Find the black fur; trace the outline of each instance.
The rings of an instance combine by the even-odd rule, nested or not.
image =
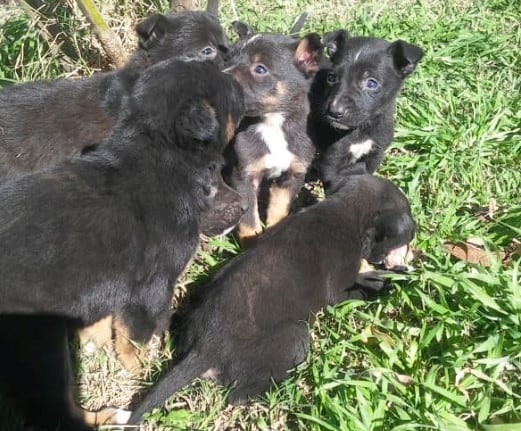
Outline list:
[[[313,140],[320,153],[319,166],[326,193],[332,193],[340,186],[344,177],[350,174],[373,173],[381,163],[385,150],[391,142],[393,137],[396,99],[406,77],[413,72],[423,53],[419,47],[400,40],[391,43],[384,40],[370,37],[349,37],[345,30],[338,30],[324,35],[323,39],[333,66],[322,70],[318,73],[312,86],[311,95],[312,114],[310,118],[310,129]]]
[[[218,382],[226,385],[235,384],[228,395],[231,402],[242,402],[267,390],[271,379],[280,380],[287,376],[287,371],[305,359],[308,342],[307,320],[323,306],[337,303],[346,299],[365,297],[365,292],[357,283],[360,259],[379,260],[390,251],[409,242],[413,237],[415,226],[407,199],[399,189],[387,180],[369,175],[356,175],[346,179],[343,187],[324,201],[289,216],[272,229],[268,229],[254,246],[235,258],[220,271],[209,285],[202,289],[199,305],[188,316],[177,346],[180,353],[180,362],[158,382],[137,406],[128,422],[136,424],[145,412],[160,405],[170,396],[198,376],[214,376]]]
[[[222,67],[223,56],[227,50],[227,39],[218,21],[213,15],[200,11],[192,11],[164,15],[158,14],[149,17],[138,24],[136,28],[139,39],[139,45],[124,68],[117,71],[97,74],[89,78],[75,79],[62,79],[13,85],[0,90],[0,182],[53,165],[66,158],[79,154],[85,149],[89,149],[108,135],[115,123],[125,96],[131,88],[140,71],[160,61],[171,58],[204,60],[208,58],[213,59]]]
[[[232,145],[227,153],[227,166],[225,175],[232,186],[246,199],[248,208],[239,225],[239,237],[244,241],[262,232],[258,206],[258,193],[263,180],[269,181],[270,198],[267,210],[266,222],[268,226],[275,224],[289,212],[289,205],[303,184],[305,174],[314,156],[314,149],[306,130],[307,117],[309,112],[308,93],[313,75],[318,69],[318,62],[322,49],[318,35],[310,34],[299,40],[288,36],[269,33],[254,33],[245,23],[235,23],[234,27],[241,40],[232,49],[232,58],[225,71],[232,74],[242,86],[245,94],[246,118],[241,125]]]
[[[190,259],[198,243],[201,213],[213,202],[223,160],[222,153],[243,113],[242,89],[230,76],[222,73],[211,62],[184,62],[171,60],[156,64],[142,73],[122,108],[121,118],[109,138],[87,154],[66,160],[55,167],[11,181],[0,188],[0,270],[2,277],[0,284],[0,312],[7,319],[25,314],[35,322],[34,314],[47,314],[63,320],[49,324],[53,332],[46,339],[53,346],[58,346],[62,322],[71,319],[79,326],[87,325],[108,314],[115,314],[127,322],[132,340],[146,341],[157,325],[169,312],[173,284]],[[55,366],[67,369],[65,352]],[[47,356],[55,351],[51,347],[41,353]]]

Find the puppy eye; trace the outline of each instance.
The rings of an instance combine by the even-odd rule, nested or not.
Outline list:
[[[210,56],[210,55],[214,54],[215,51],[214,48],[208,46],[204,48],[200,51],[202,55],[206,56]]]
[[[327,82],[327,83],[332,85],[336,83],[336,79],[337,79],[335,74],[333,73],[328,73],[326,78]]]
[[[374,78],[368,78],[365,82],[365,87],[372,90],[378,88],[379,84]]]
[[[262,75],[268,73],[268,69],[263,65],[261,64],[257,64],[256,66],[255,64],[253,70],[255,74]]]

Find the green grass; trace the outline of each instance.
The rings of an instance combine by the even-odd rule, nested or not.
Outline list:
[[[400,38],[421,46],[426,52],[415,73],[407,81],[398,104],[395,140],[378,173],[400,184],[409,198],[419,228],[413,245],[423,252],[412,273],[393,277],[393,290],[387,295],[369,303],[353,301],[323,311],[311,328],[312,340],[307,360],[258,401],[246,406],[232,407],[225,405],[226,390],[206,382],[197,382],[170,399],[167,409],[156,410],[142,429],[353,430],[479,430],[490,431],[521,430],[521,313],[520,256],[513,255],[503,263],[493,258],[489,268],[453,259],[443,247],[444,241],[461,241],[473,236],[481,238],[490,252],[511,251],[521,238],[521,137],[520,56],[521,36],[519,3],[507,0],[389,1],[316,2],[299,0],[242,2],[222,0],[221,11],[225,27],[236,18],[246,21],[258,30],[287,31],[298,14],[305,8],[312,13],[303,31],[329,31],[344,26],[352,35],[372,35],[392,40]],[[201,252],[180,284],[186,287],[200,283],[219,265],[239,250],[230,238],[212,238],[210,251]],[[23,43],[27,60],[15,75],[0,75],[10,79],[34,78],[34,74],[24,74],[35,59],[46,55],[36,38],[18,38],[7,47],[1,44],[2,71]],[[59,74],[46,57],[41,69]],[[492,213],[483,218],[483,207]],[[17,16],[6,25],[16,25]]]

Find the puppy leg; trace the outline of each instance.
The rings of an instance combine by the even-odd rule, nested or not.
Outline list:
[[[168,298],[164,298],[164,304],[157,313],[153,313],[141,306],[134,306],[130,305],[116,315],[113,321],[113,326],[115,342],[114,343],[116,353],[124,368],[135,375],[139,375],[143,372],[140,355],[142,349],[139,344],[148,342],[155,332],[161,332],[168,327],[171,314],[170,308],[171,294],[168,294]]]
[[[82,414],[84,421],[88,424],[92,426],[109,425],[122,425],[126,424],[130,416],[131,412],[126,410],[111,408],[106,408],[96,412],[82,410]]]
[[[267,218],[266,223],[268,227],[273,226],[289,214],[291,204],[293,200],[297,195],[304,183],[306,169],[300,164],[295,168],[298,170],[291,170],[275,182],[270,185],[270,189],[269,202],[267,212]]]
[[[96,348],[98,349],[104,346],[110,346],[112,342],[112,316],[108,316],[103,318],[91,325],[87,327],[83,328],[78,331],[78,336],[81,344],[89,348],[90,342]]]
[[[253,177],[247,177],[244,181],[238,182],[233,186],[241,195],[245,199],[247,208],[237,228],[237,233],[239,240],[243,246],[255,239],[263,230],[259,214],[258,203],[258,195],[261,178],[258,175]]]

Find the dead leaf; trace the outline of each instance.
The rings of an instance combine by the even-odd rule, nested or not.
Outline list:
[[[474,244],[474,242],[467,242],[469,241],[454,243],[447,240],[444,244],[444,249],[456,258],[473,264],[478,264],[484,266],[490,266],[489,256],[496,256],[502,261],[504,257],[504,253],[499,253],[499,255],[493,252],[488,252],[484,249]]]

